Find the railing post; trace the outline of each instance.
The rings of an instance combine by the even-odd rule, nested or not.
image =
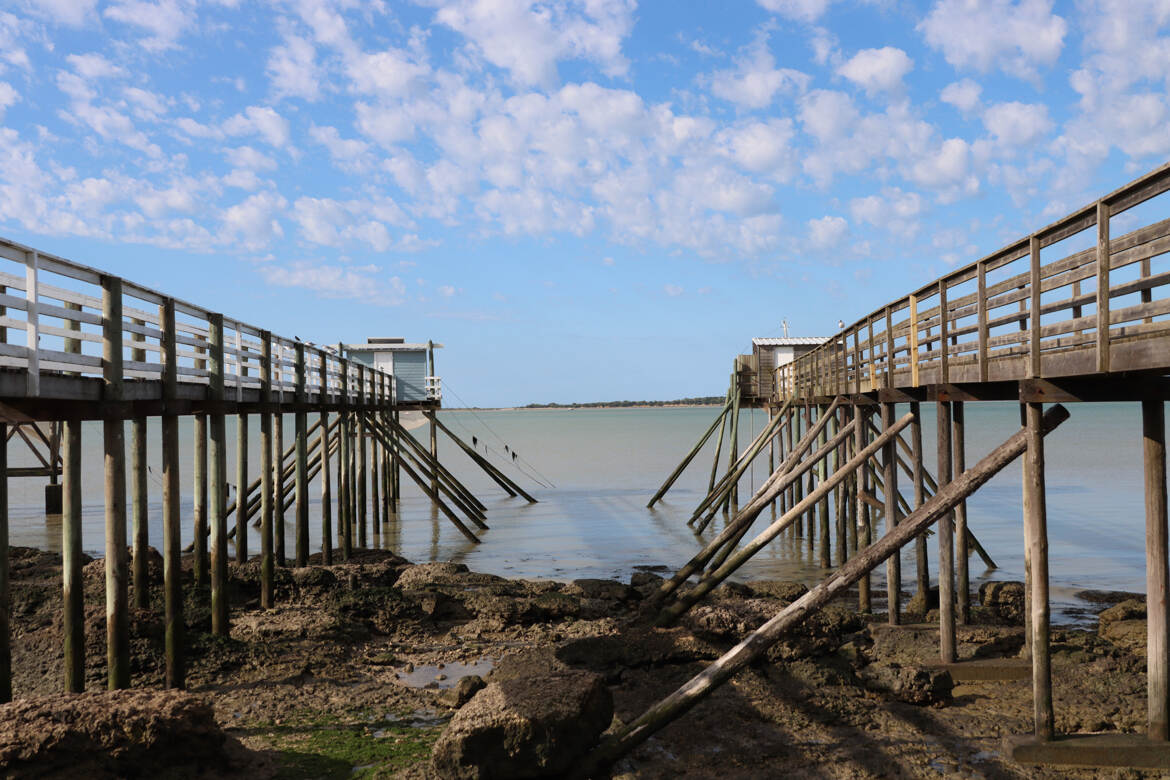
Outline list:
[[[938,283],[939,311],[940,374],[940,383],[945,384],[949,383],[949,357],[948,332],[949,328],[948,315],[947,284],[946,278],[941,278]]]
[[[909,354],[911,370],[911,384],[915,387],[920,386],[919,375],[919,366],[918,319],[918,296],[912,293],[909,297]]]
[[[103,420],[105,496],[105,562],[108,687],[112,690],[127,688],[130,684],[129,651],[125,456],[124,424],[118,408],[123,398],[123,325],[122,282],[119,277],[103,276],[103,401],[111,417]]]
[[[1030,268],[1030,290],[1029,377],[1038,379],[1042,374],[1040,346],[1041,342],[1041,246],[1039,237],[1033,233],[1029,240]]]
[[[175,302],[167,297],[159,308],[159,316],[162,333],[163,383],[162,450],[163,482],[163,541],[166,661],[166,678],[168,687],[180,689],[185,687],[184,622],[182,593],[181,548],[181,506],[178,415],[174,405],[177,397],[177,343]]]
[[[31,397],[39,397],[39,319],[38,288],[39,254],[35,251],[30,251],[26,256],[26,332],[27,360],[27,394]]]
[[[988,382],[989,360],[988,354],[989,346],[989,333],[987,301],[986,264],[982,261],[977,264],[977,317],[978,339],[978,359],[979,382]]]
[[[1109,204],[1100,200],[1097,204],[1096,304],[1097,314],[1097,373],[1106,373],[1111,370],[1110,351],[1110,300],[1109,296],[1110,286],[1110,223],[1111,210]]]
[[[308,566],[309,548],[309,527],[307,415],[305,408],[307,401],[307,374],[304,344],[298,341],[295,345],[295,388],[294,399],[296,404],[295,419],[295,525],[296,551],[295,562],[297,567]]]

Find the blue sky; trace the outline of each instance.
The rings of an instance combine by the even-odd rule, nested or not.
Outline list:
[[[5,236],[132,279],[290,336],[331,342],[384,334],[442,341],[438,368],[449,388],[474,405],[722,394],[733,356],[788,320],[794,335],[827,335],[892,298],[1068,212],[1170,158],[1170,2],[1166,0],[1019,0],[782,0],[636,3],[632,0],[422,0],[413,3],[340,0],[4,0],[0,5],[0,228]]]

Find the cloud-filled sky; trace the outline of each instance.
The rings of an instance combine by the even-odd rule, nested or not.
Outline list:
[[[473,405],[722,394],[733,356],[758,335],[777,335],[786,318],[794,335],[827,335],[896,296],[1054,219],[1170,158],[1170,0],[933,0],[761,0],[738,3],[528,0],[3,0],[0,4],[0,234],[287,334],[327,342],[393,335],[444,342],[438,366],[448,388]]]

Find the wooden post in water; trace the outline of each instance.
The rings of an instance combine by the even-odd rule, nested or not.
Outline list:
[[[897,463],[896,439],[892,437],[884,446],[882,452],[885,533],[892,534],[897,523],[898,512]],[[901,618],[901,577],[900,554],[896,553],[887,559],[887,594],[888,624],[899,625]],[[882,429],[888,431],[895,419],[895,403],[881,403]]]
[[[430,453],[433,461],[438,461],[437,428],[432,415],[430,418],[429,433]],[[427,347],[428,377],[435,377],[434,347],[433,341],[428,340]],[[438,482],[439,478],[437,471],[432,473],[432,491],[437,494],[439,486]]]
[[[295,386],[294,399],[297,405],[294,416],[295,434],[295,543],[296,547],[295,562],[296,567],[307,567],[309,558],[308,429],[307,413],[304,408],[307,401],[307,370],[304,344],[298,341],[295,346]]]
[[[67,419],[65,423],[65,432],[63,452],[63,519],[62,523],[63,635],[65,675],[64,687],[67,694],[84,692],[85,678],[84,599],[81,556],[82,510],[81,472],[82,425],[80,419]]]
[[[911,450],[914,490],[914,509],[921,507],[925,499],[922,429],[921,420],[921,410],[919,402],[911,402],[910,408],[914,418],[911,427]],[[929,601],[928,597],[930,589],[929,561],[926,535],[922,534],[915,539],[916,565],[916,589],[925,608]]]
[[[1046,523],[1045,471],[1043,417],[1043,404],[1028,402],[1026,411],[1028,447],[1026,461],[1030,500],[1028,523],[1030,527],[1030,542],[1032,549],[1032,655],[1035,734],[1041,740],[1051,740],[1054,736],[1054,717],[1053,713],[1049,643],[1049,605],[1048,544]]]
[[[320,414],[321,443],[320,447],[321,469],[321,511],[322,533],[322,561],[324,565],[333,565],[332,514],[332,492],[329,456],[330,457],[329,414],[325,407],[328,402],[328,355],[323,349],[319,353],[320,363],[320,401],[322,410]]]
[[[939,565],[940,655],[941,663],[954,663],[956,659],[956,638],[954,602],[954,556],[952,514],[948,512],[942,517],[937,525]],[[937,412],[938,491],[942,491],[952,478],[951,412],[949,403],[941,400],[936,402]]]
[[[277,474],[274,482],[272,425],[274,416],[268,407],[273,402],[272,383],[272,337],[270,331],[261,331],[260,396],[261,408],[260,421],[261,572],[260,600],[261,608],[270,610],[274,605],[274,562],[273,558],[274,534],[274,505],[283,501],[280,492],[284,475]],[[246,517],[247,511],[238,499],[237,504],[237,517]]]
[[[7,456],[8,425],[0,421],[0,704],[12,701],[12,662],[10,621],[11,617],[11,599],[10,576]]]
[[[226,507],[227,503],[226,422],[222,409],[216,407],[224,402],[226,362],[224,352],[224,328],[222,314],[213,313],[208,315],[210,330],[209,340],[210,368],[208,395],[213,407],[209,420],[210,459],[211,603],[212,633],[218,636],[226,636],[230,633],[229,614],[229,591]]]
[[[176,318],[174,298],[165,298],[159,308],[159,318],[163,335],[162,340],[163,371],[162,386],[164,407],[161,421],[163,486],[163,542],[166,685],[170,688],[181,689],[185,687],[184,615],[182,592],[181,549],[181,506],[178,415],[176,409],[178,377]]]
[[[1167,597],[1170,580],[1168,565],[1167,486],[1164,401],[1158,399],[1142,401],[1144,470],[1145,476],[1147,599],[1148,736],[1151,740],[1166,741],[1170,736],[1170,633],[1170,607]]]
[[[967,505],[965,499],[955,507],[955,542],[957,622],[962,625],[968,625],[970,614],[969,548],[968,539]],[[961,474],[966,470],[964,404],[960,401],[954,401],[952,405],[953,467],[954,474]]]
[[[367,460],[368,440],[365,421],[365,414],[368,397],[366,390],[367,377],[365,366],[357,363],[357,396],[358,412],[355,423],[355,433],[357,449],[356,456],[356,489],[358,536],[358,546],[363,549],[368,547],[367,527],[368,523],[368,504],[367,487],[368,479]]]
[[[128,568],[126,530],[126,495],[124,422],[120,419],[105,419],[103,425],[105,496],[105,576],[106,598],[108,687],[112,690],[129,688]],[[123,315],[121,278],[103,275],[103,402],[115,405],[123,400]]]

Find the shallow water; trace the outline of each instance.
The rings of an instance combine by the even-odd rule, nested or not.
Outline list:
[[[714,444],[710,442],[662,503],[647,511],[645,503],[719,412],[711,407],[666,409],[516,410],[441,413],[442,420],[469,441],[476,435],[480,451],[490,446],[489,455],[540,501],[533,505],[505,495],[447,440],[440,438],[442,459],[487,503],[489,530],[481,534],[482,544],[471,544],[403,477],[405,495],[399,515],[380,529],[375,542],[414,560],[456,560],[477,570],[513,577],[571,579],[582,577],[627,578],[637,568],[682,565],[719,529],[721,517],[699,539],[685,524],[709,483]],[[1085,588],[1145,591],[1140,409],[1137,404],[1081,404],[1071,406],[1072,418],[1047,438],[1047,496],[1052,594],[1057,611],[1079,607],[1072,594]],[[977,556],[971,559],[973,589],[981,579],[1023,579],[1021,463],[1011,465],[969,500],[969,525],[1000,567],[985,573]],[[13,479],[11,493],[11,544],[60,549],[60,518],[43,515],[42,480]],[[816,580],[824,575],[814,548],[785,534],[743,568],[741,577]],[[98,555],[104,546],[100,424],[85,424],[83,548]],[[967,463],[972,464],[1019,428],[1018,406],[1010,403],[967,404]],[[157,424],[151,427],[151,540],[161,540],[161,487],[157,462],[159,434]],[[181,425],[185,545],[191,534],[191,424]],[[741,420],[740,446],[745,446],[765,422],[764,413],[744,411]],[[923,405],[927,465],[933,470],[934,408]],[[741,484],[741,502],[766,478],[766,456]],[[319,548],[320,510],[314,484],[310,543]],[[533,465],[553,487],[541,487],[519,470]],[[257,424],[252,421],[250,464],[259,464]],[[26,464],[22,444],[10,444],[12,465]],[[913,581],[913,550],[904,556],[904,579]],[[292,441],[292,417],[285,420],[285,446]],[[234,447],[228,463],[229,480],[235,480]],[[286,521],[292,550],[292,511]],[[937,571],[931,540],[931,571]],[[509,452],[521,454],[514,466]]]

